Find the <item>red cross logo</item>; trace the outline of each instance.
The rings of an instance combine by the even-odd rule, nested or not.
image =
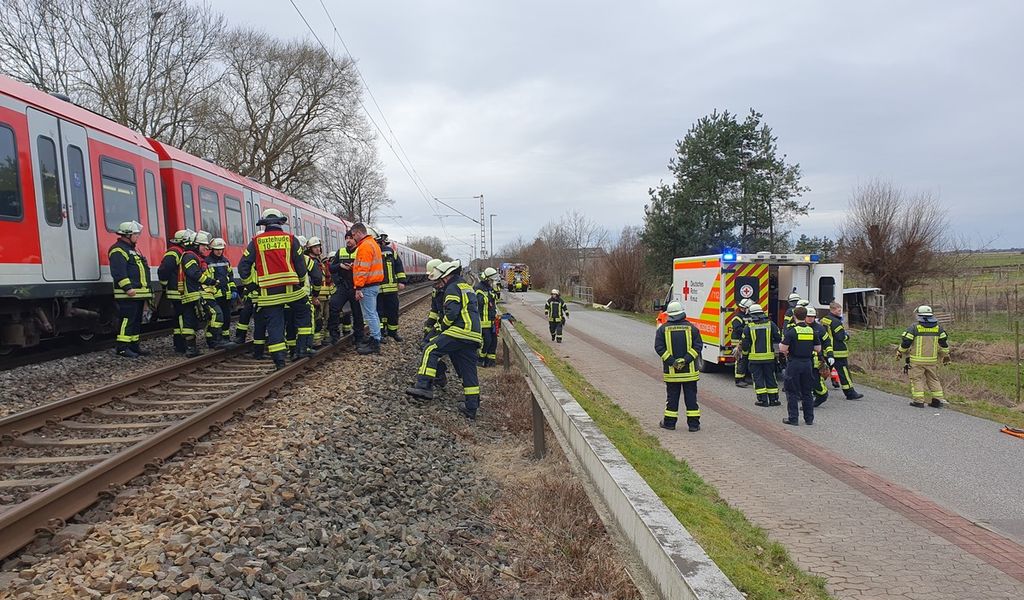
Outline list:
[[[688,285],[688,281],[684,279],[684,285],[682,289],[682,292],[684,300],[689,300],[689,296],[690,288]]]

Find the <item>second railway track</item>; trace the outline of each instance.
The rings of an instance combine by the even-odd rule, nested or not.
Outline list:
[[[248,358],[245,347],[222,350],[136,376],[127,380],[0,419],[0,558],[6,557],[34,539],[39,533],[56,530],[68,519],[103,496],[181,450],[187,448],[276,389],[309,370],[311,366],[333,356],[345,343],[327,346],[312,358],[299,360],[276,372],[271,361]],[[403,308],[409,307],[429,296],[429,285],[405,290]]]

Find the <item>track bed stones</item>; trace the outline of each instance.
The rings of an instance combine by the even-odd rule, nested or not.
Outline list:
[[[106,598],[542,598],[559,597],[632,598],[616,560],[600,559],[599,551],[615,556],[594,513],[580,518],[582,530],[596,531],[603,544],[586,539],[578,555],[613,574],[609,584],[590,571],[560,591],[550,574],[561,574],[569,563],[563,551],[578,547],[543,531],[559,522],[537,519],[538,514],[559,512],[525,481],[531,478],[522,429],[503,427],[498,407],[504,400],[492,395],[484,378],[484,408],[494,411],[473,425],[455,412],[453,400],[462,399],[459,385],[433,403],[414,404],[404,394],[419,359],[413,343],[386,344],[381,357],[358,357],[348,349],[208,439],[204,453],[175,457],[156,473],[140,477],[110,500],[80,515],[88,533],[39,541],[5,562],[2,574],[11,598],[101,597]],[[563,461],[543,461],[551,479],[572,479]],[[520,479],[510,479],[501,470],[516,469]],[[510,486],[532,491],[527,495],[511,493]],[[553,535],[579,536],[579,528]],[[568,501],[579,511],[579,497]]]

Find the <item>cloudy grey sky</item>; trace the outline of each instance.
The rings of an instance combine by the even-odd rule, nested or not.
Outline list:
[[[752,107],[764,113],[790,160],[801,164],[814,210],[797,229],[810,234],[833,234],[856,184],[880,176],[910,190],[929,190],[940,196],[962,234],[997,247],[1024,246],[1021,203],[1024,125],[1021,116],[1024,3],[1017,1],[824,2],[819,0],[721,2],[637,1],[486,2],[479,0],[387,1],[326,0],[330,13],[399,140],[432,196],[467,198],[447,202],[476,217],[480,208],[470,196],[483,194],[494,217],[494,250],[519,235],[529,239],[543,224],[574,208],[612,231],[642,223],[647,189],[665,177],[675,143],[698,118],[718,108],[743,113]],[[437,218],[386,145],[380,144],[399,221],[380,221],[399,240],[412,233],[443,235]],[[233,24],[251,24],[285,37],[310,35],[288,0],[213,0]],[[338,44],[319,0],[294,0],[328,46]],[[444,219],[448,233],[469,243],[480,228],[462,217]],[[449,252],[466,257],[470,248],[449,239]]]

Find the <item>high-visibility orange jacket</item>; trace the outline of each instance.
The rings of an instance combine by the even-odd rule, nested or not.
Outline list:
[[[383,262],[380,247],[372,237],[366,235],[357,245],[352,269],[354,289],[357,290],[383,282],[384,278]]]

